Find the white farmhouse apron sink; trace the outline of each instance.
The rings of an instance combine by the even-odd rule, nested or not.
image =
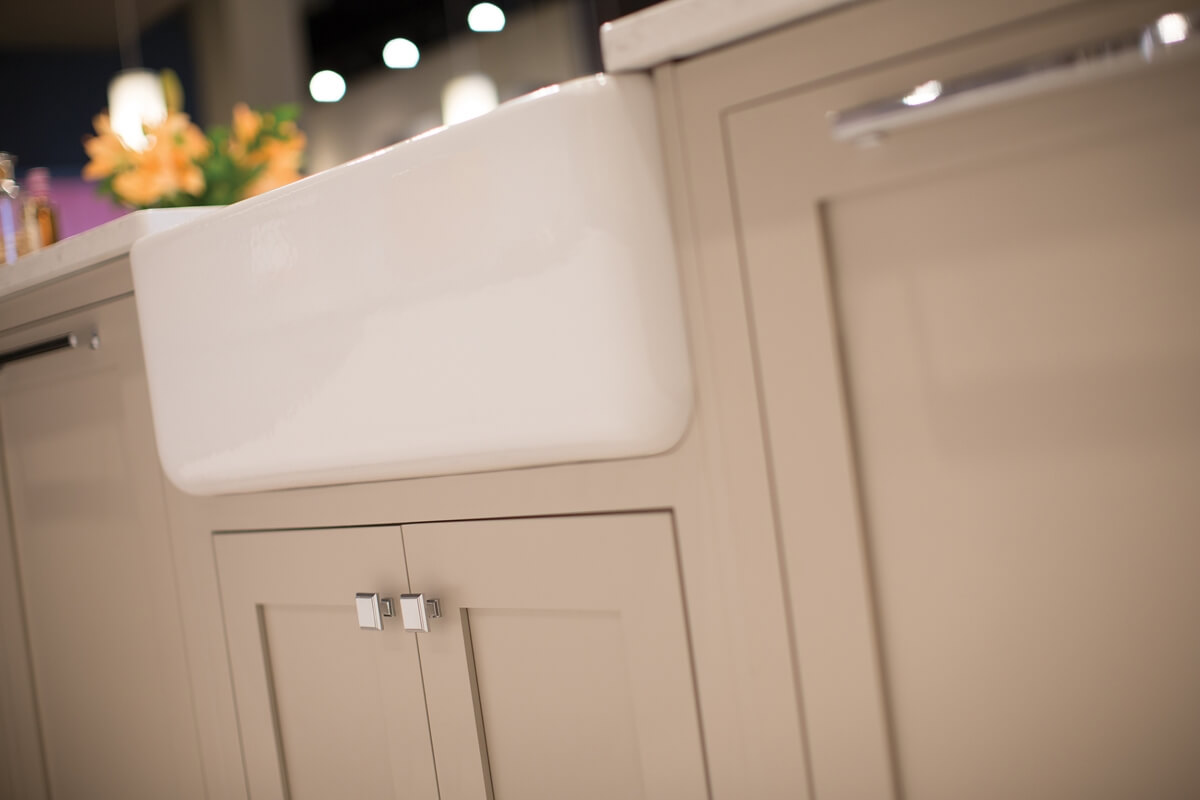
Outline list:
[[[133,272],[159,449],[168,478],[188,493],[211,494],[387,479],[647,455],[669,449],[681,438],[691,411],[691,383],[653,96],[648,77],[590,77],[539,91],[477,119],[418,137],[137,242],[132,251]]]

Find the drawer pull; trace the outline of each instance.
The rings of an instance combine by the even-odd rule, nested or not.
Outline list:
[[[1200,12],[1166,14],[1144,27],[1101,41],[1049,56],[1039,57],[968,76],[945,81],[929,80],[900,95],[829,114],[833,140],[873,144],[886,132],[959,113],[1083,84],[1133,71],[1158,62],[1200,52],[1200,37],[1193,32],[1200,21]]]
[[[78,347],[78,341],[75,333],[68,333],[58,337],[0,353],[0,369],[6,364],[49,353],[64,349],[72,349]],[[98,348],[98,335],[93,337]]]

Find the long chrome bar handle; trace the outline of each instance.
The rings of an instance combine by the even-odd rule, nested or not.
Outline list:
[[[1196,33],[1200,12],[1164,14],[1148,25],[1115,37],[1049,56],[1030,59],[988,71],[946,81],[930,80],[920,84],[905,94],[830,113],[831,135],[834,140],[873,143],[887,132],[959,113],[1091,82],[1130,72],[1164,60],[1196,55],[1200,50],[1200,34]]]
[[[72,349],[78,347],[78,339],[74,333],[69,332],[60,336],[0,353],[0,369],[6,364],[30,358],[64,349]],[[98,348],[99,336],[93,335],[94,344],[93,349]]]

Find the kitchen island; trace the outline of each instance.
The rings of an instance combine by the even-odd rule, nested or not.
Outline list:
[[[1190,744],[1200,740],[1196,474],[1200,472],[1200,334],[1193,312],[1200,290],[1191,244],[1200,183],[1192,153],[1200,116],[1191,46],[1155,33],[1168,3],[1027,1],[988,5],[878,0],[730,30],[730,39],[651,58],[659,163],[668,239],[638,274],[667,275],[675,298],[686,351],[689,409],[682,429],[641,452],[525,461],[306,485],[259,461],[261,485],[188,495],[166,480],[151,454],[150,403],[133,333],[124,334],[125,368],[93,365],[108,349],[109,307],[131,320],[128,260],[0,298],[0,350],[99,325],[101,349],[60,352],[0,368],[5,481],[17,563],[0,561],[6,674],[0,708],[13,796],[70,795],[92,780],[111,796],[305,797],[1012,798],[1196,796],[1200,777]],[[304,271],[286,249],[287,204],[308,202],[304,182],[137,244],[159,270],[207,245],[255,215],[267,227],[242,268],[262,285]],[[106,648],[126,659],[158,656],[156,698],[121,692],[117,655],[97,668],[116,682],[102,698],[87,693],[87,660]],[[83,738],[106,735],[115,765],[157,724],[157,766],[120,771],[80,755],[71,713]],[[103,393],[77,382],[93,374],[115,386],[126,428],[101,435],[79,424]],[[119,504],[97,488],[118,463],[147,491]],[[429,273],[441,299],[479,275],[448,261]],[[264,325],[259,331],[280,359],[309,356],[287,332]],[[1065,57],[1080,53],[1124,58],[1151,36],[1150,63]],[[286,319],[303,328],[322,306],[288,302]],[[197,426],[213,424],[224,400],[196,403]],[[102,273],[114,288],[81,293],[71,283]],[[157,582],[131,592],[131,571],[142,563]],[[113,720],[124,705],[141,711],[144,729]],[[149,540],[119,522],[141,507]],[[318,178],[324,191],[370,162]],[[621,330],[644,337],[643,316],[630,314]],[[151,630],[156,654],[139,649],[138,630]],[[547,238],[526,264],[559,253]],[[468,400],[486,423],[486,394]],[[281,393],[302,413],[310,396]],[[37,703],[21,664],[34,666]],[[85,601],[65,594],[85,580]]]

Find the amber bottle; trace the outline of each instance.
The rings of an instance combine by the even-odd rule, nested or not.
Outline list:
[[[49,171],[44,168],[29,169],[26,178],[26,197],[23,211],[26,243],[30,252],[56,243],[59,237],[58,215],[57,209],[50,199]]]

